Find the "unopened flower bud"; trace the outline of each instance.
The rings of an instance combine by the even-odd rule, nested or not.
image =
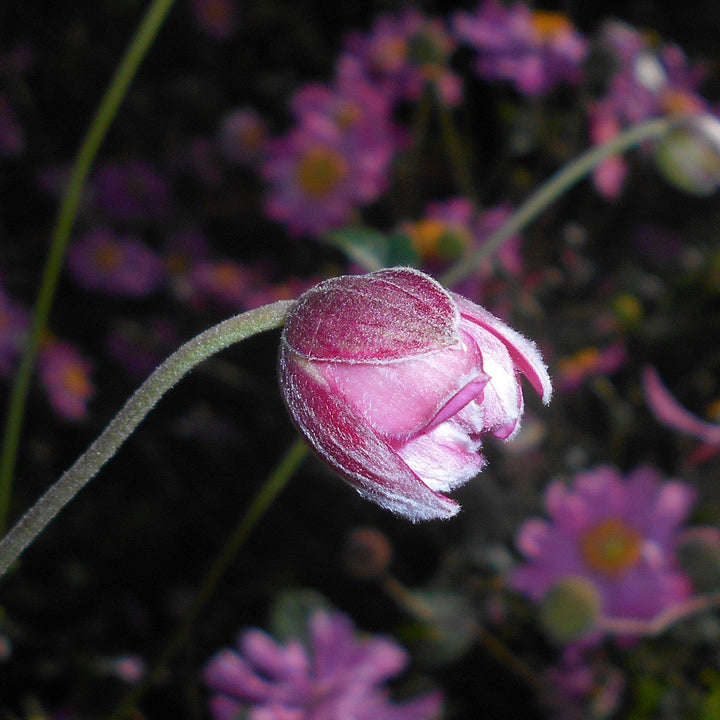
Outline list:
[[[549,637],[559,643],[567,643],[578,639],[590,632],[596,624],[600,613],[600,593],[594,584],[586,578],[578,576],[570,576],[559,581],[548,589],[540,605],[540,623]]]
[[[430,277],[412,268],[394,268],[360,276],[345,276],[329,279],[302,295],[288,315],[281,341],[279,368],[280,387],[293,421],[315,451],[362,495],[385,508],[414,520],[452,517],[460,507],[444,493],[468,481],[482,469],[481,437],[486,433],[508,440],[518,431],[524,404],[518,373],[523,372],[545,403],[551,398],[551,382],[536,346],[483,308],[447,290]]]
[[[712,115],[705,114],[691,117],[666,133],[657,143],[655,149],[655,158],[659,171],[668,182],[685,192],[701,196],[709,196],[720,186],[720,121]]]
[[[357,578],[370,579],[381,577],[389,567],[392,557],[392,545],[386,536],[378,530],[370,527],[358,527],[351,532],[346,541],[343,557],[344,567],[349,574]]]

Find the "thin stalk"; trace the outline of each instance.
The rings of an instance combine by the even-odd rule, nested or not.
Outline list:
[[[469,256],[461,260],[444,274],[440,280],[446,286],[453,286],[474,272],[483,261],[495,253],[505,241],[518,232],[537,217],[554,201],[575,184],[588,175],[603,161],[612,156],[630,149],[648,140],[661,136],[677,123],[679,119],[661,118],[647,121],[630,127],[605,144],[592,148],[564,167],[543,184],[522,204],[498,230],[493,233]]]
[[[110,716],[110,720],[123,720],[133,714],[134,708],[151,687],[162,679],[169,664],[188,639],[193,625],[214,592],[217,586],[249,535],[259,522],[309,453],[309,449],[303,440],[297,439],[281,459],[239,521],[214,560],[201,583],[192,604],[185,613],[177,629],[162,648],[149,672],[123,699]]]
[[[35,305],[29,336],[11,386],[6,413],[6,420],[0,453],[0,534],[4,531],[7,522],[17,453],[29,387],[40,345],[46,329],[52,304],[84,185],[92,164],[132,80],[153,42],[175,0],[153,0],[132,38],[97,109],[75,158],[68,184],[56,219]]]
[[[230,318],[206,330],[183,345],[160,365],[153,372],[133,394],[100,435],[63,475],[55,482],[25,514],[0,542],[0,578],[44,528],[97,473],[141,422],[167,391],[199,363],[218,352],[257,333],[281,326],[294,301],[279,301]]]

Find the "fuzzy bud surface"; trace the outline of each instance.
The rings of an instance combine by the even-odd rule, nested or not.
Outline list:
[[[459,511],[458,504],[444,494],[475,476],[484,464],[480,438],[486,433],[508,440],[518,431],[524,403],[518,374],[522,371],[546,404],[552,392],[549,374],[535,345],[483,308],[447,290],[429,276],[412,268],[391,268],[360,276],[341,276],[324,281],[301,296],[288,315],[281,341],[279,372],[281,392],[295,424],[314,450],[362,495],[389,510],[415,521],[451,517]]]

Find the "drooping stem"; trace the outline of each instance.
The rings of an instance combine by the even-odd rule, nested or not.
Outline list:
[[[90,124],[76,156],[53,230],[50,244],[33,313],[29,335],[11,387],[6,414],[6,421],[0,454],[0,534],[4,531],[8,514],[17,453],[27,396],[39,348],[46,329],[52,303],[62,267],[70,234],[73,227],[85,181],[99,149],[140,64],[146,55],[175,0],[153,0],[122,58]]]
[[[118,449],[165,393],[195,366],[212,355],[255,334],[281,326],[294,301],[279,301],[230,318],[206,330],[183,345],[157,368],[134,393],[101,434],[75,462],[40,498],[0,542],[0,576],[2,576],[23,551],[72,498],[87,484]]]
[[[132,714],[135,707],[152,685],[159,681],[177,652],[183,647],[191,631],[193,625],[250,533],[261,519],[309,453],[309,448],[303,440],[297,439],[280,460],[275,468],[265,481],[251,504],[243,514],[208,570],[198,589],[193,602],[185,613],[177,629],[160,651],[151,669],[140,682],[130,690],[110,716],[110,720],[123,720]]]
[[[510,217],[500,228],[493,233],[475,250],[468,256],[462,259],[440,278],[441,283],[450,288],[474,272],[483,261],[494,254],[505,241],[522,229],[539,215],[554,201],[575,184],[588,175],[602,162],[612,156],[635,147],[643,142],[663,135],[678,122],[677,118],[656,118],[630,127],[606,143],[592,148],[561,169],[531,195]]]

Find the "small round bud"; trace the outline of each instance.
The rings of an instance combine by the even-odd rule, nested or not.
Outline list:
[[[589,580],[583,577],[571,576],[561,580],[549,588],[540,605],[540,622],[547,635],[553,640],[559,643],[566,643],[578,639],[592,630],[596,623],[600,613],[600,595],[596,586]]]
[[[682,191],[701,196],[709,196],[720,186],[720,120],[708,114],[692,117],[672,129],[659,140],[655,147],[655,160],[659,171],[667,181]]]
[[[378,530],[370,527],[358,527],[351,532],[346,541],[343,556],[343,564],[347,574],[360,579],[375,579],[382,576],[386,571],[392,559],[392,545],[386,536]]]

